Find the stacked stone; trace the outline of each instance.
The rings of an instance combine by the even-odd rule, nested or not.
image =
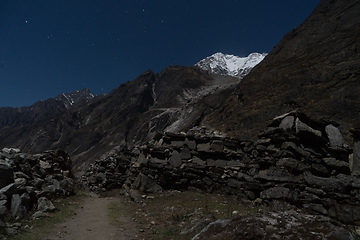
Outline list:
[[[89,190],[98,192],[103,191],[109,190],[121,187],[127,178],[128,173],[129,169],[130,159],[132,154],[127,149],[123,148],[123,149],[115,151],[110,153],[106,156],[100,159],[95,161],[94,163],[90,164],[85,174],[81,176],[81,180],[84,186],[90,189]]]
[[[67,153],[61,150],[55,151],[48,151],[42,154],[29,154],[21,153],[20,150],[12,148],[5,148],[0,151],[0,228],[6,229],[7,232],[12,233],[16,231],[3,221],[5,218],[13,220],[17,220],[22,218],[34,210],[36,211],[33,217],[38,217],[45,216],[45,212],[54,210],[54,207],[49,199],[64,196],[68,196],[74,192],[73,186],[73,182],[71,174],[71,162]]]
[[[282,210],[289,208],[303,209],[312,213],[326,215],[340,220],[345,223],[353,223],[360,220],[360,179],[351,173],[349,165],[349,156],[352,151],[344,142],[336,123],[329,121],[315,121],[297,112],[293,112],[276,118],[267,130],[259,135],[259,140],[252,142],[223,137],[209,136],[193,133],[173,133],[157,134],[152,142],[146,145],[122,155],[115,164],[129,169],[121,171],[127,175],[120,177],[116,185],[123,183],[122,192],[130,196],[135,195],[133,190],[137,190],[141,193],[152,192],[158,192],[162,189],[181,189],[196,188],[208,192],[213,192],[236,195],[240,198],[263,203]],[[94,175],[89,174],[87,179]]]
[[[358,128],[354,129],[352,129],[350,130],[353,136],[354,142],[353,154],[351,159],[350,160],[350,167],[352,174],[352,175],[359,176],[360,176],[360,129]]]

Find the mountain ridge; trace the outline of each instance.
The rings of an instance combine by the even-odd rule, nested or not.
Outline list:
[[[197,66],[211,73],[223,75],[227,75],[235,77],[240,78],[240,79],[247,75],[251,70],[253,68],[258,64],[266,57],[267,53],[263,53],[261,54],[256,52],[250,54],[246,57],[241,57],[233,55],[228,54],[224,54],[220,52],[218,52],[202,60],[194,65]]]
[[[40,100],[36,102],[29,106],[18,107],[14,108],[10,107],[0,107],[0,127],[8,127],[44,121],[48,119],[53,118],[60,115],[69,109],[73,107],[77,107],[81,105],[86,103],[95,97],[90,91],[89,89],[85,88],[84,89],[75,91],[70,93],[63,93],[59,95],[49,99],[45,100]]]

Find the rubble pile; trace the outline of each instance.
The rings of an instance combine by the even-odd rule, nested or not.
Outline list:
[[[45,216],[47,212],[55,210],[55,208],[51,201],[52,199],[60,197],[68,196],[74,193],[73,182],[71,172],[71,162],[67,153],[61,150],[54,151],[50,151],[40,154],[31,154],[21,153],[19,149],[9,148],[0,149],[0,230],[8,234],[15,234],[21,223],[16,222],[32,213],[32,218],[37,218]],[[15,222],[15,224],[10,224],[10,222]]]
[[[121,150],[111,152],[111,153],[89,165],[89,166],[85,174],[81,176],[81,180],[87,188],[91,191],[104,191],[112,189],[121,188],[127,177],[129,173],[129,168],[131,160],[131,155],[137,156],[138,152],[132,153],[123,147]],[[135,161],[135,159],[132,160]]]

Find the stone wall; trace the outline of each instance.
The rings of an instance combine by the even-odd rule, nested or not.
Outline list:
[[[360,176],[360,129],[352,129],[351,131],[353,136],[354,142],[353,152],[351,161],[350,162],[350,167],[352,174],[352,175],[359,176]]]
[[[313,213],[325,215],[340,220],[345,223],[352,223],[360,221],[360,179],[350,174],[349,161],[349,154],[353,151],[343,141],[340,133],[335,123],[327,121],[314,121],[298,113],[294,112],[276,118],[267,130],[259,135],[259,140],[255,142],[244,141],[224,137],[206,136],[194,134],[178,134],[172,133],[158,134],[153,141],[144,146],[128,150],[123,150],[118,153],[96,162],[83,177],[83,181],[93,190],[104,190],[116,186],[122,186],[122,192],[131,195],[131,191],[135,189],[145,193],[160,191],[164,189],[180,189],[197,188],[207,192],[215,192],[235,195],[240,198],[267,204],[278,210],[284,210],[290,208],[301,209]]]
[[[2,233],[15,234],[22,224],[16,222],[20,219],[27,216],[33,212],[32,218],[44,217],[48,211],[53,211],[55,208],[51,202],[51,199],[64,196],[68,196],[74,192],[72,176],[70,171],[71,167],[71,162],[67,153],[61,150],[55,151],[48,151],[42,154],[29,154],[21,153],[19,149],[5,148],[0,151],[0,238]],[[4,222],[6,218],[10,221],[8,223]]]

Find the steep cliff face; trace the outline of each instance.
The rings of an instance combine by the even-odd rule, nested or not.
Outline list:
[[[252,138],[274,117],[295,109],[305,112],[314,119],[328,118],[338,122],[342,130],[346,135],[349,128],[359,126],[360,100],[360,43],[357,39],[360,39],[360,2],[355,0],[322,0],[317,7],[304,23],[284,36],[280,42],[259,65],[254,68],[249,75],[244,78],[232,95],[221,109],[206,117],[206,123],[234,135]]]

